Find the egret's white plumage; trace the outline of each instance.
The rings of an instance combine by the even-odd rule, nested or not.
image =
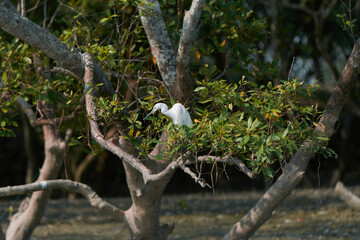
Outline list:
[[[182,104],[178,103],[174,104],[172,108],[169,110],[167,105],[163,103],[159,103],[155,104],[152,110],[144,119],[145,119],[150,115],[159,110],[161,110],[161,113],[168,117],[172,118],[174,124],[180,126],[185,125],[189,127],[192,125],[192,121],[190,115],[187,110]]]

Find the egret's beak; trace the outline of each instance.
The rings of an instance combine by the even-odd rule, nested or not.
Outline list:
[[[150,116],[152,113],[153,115],[153,111],[152,111],[142,120],[144,120]]]

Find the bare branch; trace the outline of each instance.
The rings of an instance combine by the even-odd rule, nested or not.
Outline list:
[[[20,2],[21,6],[21,17],[26,17],[25,1],[26,0],[21,0],[21,4]]]
[[[360,210],[360,198],[353,193],[348,189],[345,186],[341,181],[338,181],[335,187],[335,191],[337,192],[339,197],[349,206],[352,208]]]
[[[257,175],[252,171],[240,160],[236,158],[229,156],[220,157],[207,155],[208,156],[199,156],[195,159],[196,158],[190,159],[192,160],[188,159],[185,162],[185,164],[192,164],[196,162],[196,161],[205,162],[210,161],[214,162],[218,162],[230,164],[234,164],[238,167],[241,172],[245,173],[248,177],[252,179],[256,177]]]
[[[73,79],[75,79],[80,82],[82,82],[83,79],[79,76],[71,71],[64,68],[59,67],[55,67],[50,70],[46,72],[59,73],[75,78]]]
[[[196,183],[198,183],[203,187],[209,187],[211,190],[211,186],[208,184],[206,182],[202,177],[201,179],[199,175],[198,177],[193,171],[192,173],[191,169],[183,164],[179,164],[181,165],[179,166],[184,172],[188,174],[194,179]]]
[[[87,185],[69,180],[47,180],[49,181],[44,181],[28,184],[23,185],[13,186],[4,187],[0,188],[0,197],[9,196],[19,195],[39,191],[50,189],[58,189],[78,193],[84,196],[89,202],[92,206],[96,208],[102,212],[110,215],[122,221],[124,217],[124,212],[116,207],[105,201],[100,197]]]
[[[59,123],[68,121],[74,119],[76,115],[80,112],[81,108],[81,106],[80,105],[74,108],[74,109],[70,115],[68,115],[58,118],[49,119],[41,118],[37,118],[33,110],[31,105],[25,101],[22,97],[17,97],[16,102],[20,107],[22,110],[26,115],[32,127],[47,125],[58,125]]]
[[[38,8],[40,1],[41,0],[37,0],[34,6],[31,8],[27,10],[26,11],[26,12],[30,12]]]

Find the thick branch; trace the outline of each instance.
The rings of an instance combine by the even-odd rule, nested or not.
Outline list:
[[[92,206],[98,209],[102,212],[110,215],[118,219],[123,220],[124,212],[116,207],[105,201],[100,197],[87,185],[69,180],[51,180],[47,181],[43,181],[24,185],[15,186],[11,186],[0,188],[0,197],[9,196],[19,195],[33,192],[38,191],[50,189],[58,189],[78,193],[84,196],[89,202]]]
[[[283,174],[278,179],[266,193],[261,198],[251,210],[238,222],[231,229],[223,239],[247,239],[266,221],[270,218],[274,209],[289,195],[291,191],[300,181],[312,156],[311,148],[314,146],[314,142],[309,141],[303,144],[306,150],[308,151],[298,150],[289,163],[285,166]],[[359,79],[360,57],[360,40],[357,40],[350,56],[339,80],[337,85],[328,102],[323,116],[314,131],[314,135],[317,135],[319,131],[330,138],[336,131],[338,127],[338,119],[341,111],[355,83]]]
[[[176,61],[174,50],[169,37],[163,17],[161,11],[159,3],[157,0],[149,0],[145,1],[141,1],[141,4],[139,4],[140,13],[142,25],[143,25],[150,45],[153,56],[156,58],[156,62],[165,85],[175,99],[177,98],[177,94]]]
[[[25,18],[22,18],[19,13],[13,11],[14,8],[9,1],[5,0],[0,0],[0,27],[5,31],[14,36],[27,42],[32,46],[37,48],[41,50],[51,58],[56,60],[59,65],[83,77],[84,71],[81,65],[81,57],[77,52],[73,52],[64,44],[57,38],[38,25]]]
[[[198,23],[199,21],[205,0],[193,0],[191,7],[188,11],[185,12],[185,16],[183,22],[183,26],[176,59],[177,75],[177,79],[180,93],[181,91],[182,102],[186,101],[190,97],[192,93],[192,85],[189,72],[189,66],[191,49],[192,49],[197,30]]]
[[[65,68],[80,77],[84,77],[84,69],[81,56],[79,52],[70,49],[57,38],[43,28],[29,20],[21,17],[19,13],[15,11],[13,5],[7,0],[0,0],[0,28],[12,35],[28,43],[32,46],[44,52],[49,57],[55,60],[59,67]],[[106,75],[97,64],[95,64],[96,72],[99,76],[95,79],[97,80],[96,85],[101,84],[103,85],[99,86],[100,91],[112,96],[114,93],[112,86]]]
[[[353,193],[348,189],[347,189],[341,181],[340,181],[336,183],[335,190],[340,198],[349,206],[352,208],[359,210],[360,210],[360,198]]]

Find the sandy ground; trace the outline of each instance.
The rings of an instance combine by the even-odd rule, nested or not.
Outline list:
[[[360,239],[360,211],[356,211],[349,208],[335,195],[332,189],[296,190],[274,211],[273,217],[262,226],[251,239],[279,239],[283,240],[308,239]],[[262,194],[261,192],[240,192],[239,193],[172,195],[164,196],[161,217],[161,223],[176,223],[176,228],[168,239],[183,239],[210,240],[221,239],[225,232],[248,211]],[[100,213],[94,209],[83,199],[73,201],[63,200],[51,200],[46,215],[41,224],[35,231],[32,240],[68,240],[97,240],[130,239],[129,233],[123,224],[117,222],[113,219]],[[16,209],[18,201],[0,201],[0,223],[3,230],[7,227],[8,210],[11,206]],[[130,206],[130,198],[106,199],[115,205],[125,209]],[[360,196],[360,187],[352,188],[356,194]]]

